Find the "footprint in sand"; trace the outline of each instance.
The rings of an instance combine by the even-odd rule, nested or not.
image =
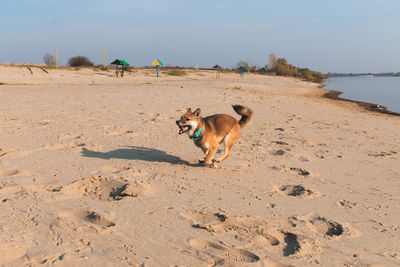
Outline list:
[[[286,142],[282,141],[271,141],[274,143],[280,145],[290,145]]]
[[[6,198],[1,201],[5,202],[9,200],[18,199],[25,199],[32,200],[39,199],[42,201],[49,201],[54,200],[54,193],[60,192],[61,188],[60,186],[38,185],[27,185],[21,186],[14,183],[6,183],[5,184],[3,180],[0,184],[0,189],[2,189],[2,192],[6,194],[8,198]]]
[[[135,177],[139,176],[143,176],[148,175],[148,172],[143,170],[138,170],[130,167],[122,166],[105,166],[101,168],[100,169],[93,172],[90,174],[97,175],[109,175],[110,173],[113,174],[122,174],[125,176],[135,176]]]
[[[279,149],[268,152],[273,156],[281,156],[287,154],[287,151],[292,151],[293,148],[289,147],[288,147],[284,149]],[[294,158],[303,162],[307,162],[310,161],[307,157],[299,155],[293,154],[289,154],[289,156]],[[288,145],[287,143],[279,141],[274,141],[272,142],[278,144],[283,145]]]
[[[293,218],[301,222],[305,222],[308,228],[314,232],[319,234],[329,239],[346,237],[349,238],[355,237],[360,235],[360,233],[347,224],[342,224],[332,220],[329,220],[323,217],[317,216],[303,216]]]
[[[0,151],[0,157],[3,157],[8,159],[21,158],[25,157],[33,153],[33,151],[27,150],[22,151],[15,149],[2,149],[4,150]]]
[[[40,256],[34,257],[30,259],[26,262],[24,263],[28,266],[47,265],[56,265],[64,263],[62,262],[65,258],[66,253],[57,253],[52,255]]]
[[[82,137],[82,134],[72,134],[69,133],[65,134],[66,135],[60,137],[61,140],[79,139],[83,138]]]
[[[243,249],[231,248],[229,247],[221,241],[214,242],[204,239],[193,239],[188,241],[192,248],[196,250],[197,254],[203,260],[211,261],[215,265],[226,264],[226,261],[230,262],[251,263],[259,261],[260,258],[256,255],[248,251]]]
[[[213,225],[220,223],[225,221],[227,217],[223,214],[219,213],[205,212],[201,212],[197,213],[181,213],[180,215],[185,218],[190,220],[193,222],[192,227],[207,230],[211,230]]]
[[[273,151],[271,154],[275,156],[280,156],[285,154],[285,151],[283,150],[275,150],[277,151]]]
[[[267,220],[260,217],[253,217],[249,216],[243,217],[229,217],[220,213],[204,212],[182,213],[181,216],[191,221],[193,228],[207,231],[218,237],[222,241],[225,237],[228,239],[233,238],[242,241],[248,245],[265,248],[269,252],[280,254],[287,257],[304,258],[317,257],[321,250],[319,246],[315,241],[308,237],[294,233],[295,229],[292,222],[288,221],[279,221]]]
[[[298,236],[295,234],[287,232],[282,232],[282,233],[284,236],[285,246],[283,249],[283,255],[285,256],[289,256],[297,253],[300,249],[300,245],[298,241]]]
[[[39,120],[41,121],[36,121],[32,123],[32,127],[40,127],[49,125],[53,123],[55,121],[51,120]]]
[[[169,118],[166,115],[159,113],[155,115],[151,120],[151,121],[156,122],[161,122],[168,121]]]
[[[108,136],[120,136],[130,134],[134,134],[134,131],[129,129],[123,129],[121,130],[117,130],[109,132],[106,132],[105,135]]]
[[[151,113],[142,113],[140,114],[142,117],[137,119],[143,123],[149,122],[151,123],[158,122],[162,122],[170,120],[168,119],[170,118],[166,115],[159,113],[155,114]]]
[[[342,225],[341,224],[334,221],[328,220],[322,217],[318,217],[309,221],[311,228],[315,231],[323,235],[326,235],[330,237],[336,236],[340,236],[344,233],[344,229]]]
[[[310,176],[311,174],[311,172],[307,170],[301,168],[293,167],[288,167],[281,165],[283,166],[273,166],[272,169],[277,170],[283,172],[287,172],[296,174],[302,176]]]
[[[125,179],[121,177],[117,178],[111,177],[93,176],[76,181],[69,185],[63,188],[63,192],[68,193],[77,193],[80,195],[104,201],[110,201],[121,200],[127,197],[137,197],[144,192],[144,190],[147,185],[143,184],[143,186],[138,184],[136,181],[132,180]]]
[[[311,189],[308,189],[304,187],[301,185],[279,185],[281,186],[277,186],[275,190],[274,188],[274,191],[287,196],[299,197],[306,198],[310,198],[319,196],[319,193]]]
[[[48,145],[43,148],[43,149],[53,151],[61,150],[71,148],[73,148],[78,146],[80,146],[74,143],[65,143],[67,144],[62,144]]]
[[[346,208],[351,209],[356,206],[357,206],[357,203],[346,200],[341,200],[337,202],[337,204],[338,206]]]
[[[309,176],[310,174],[311,173],[307,170],[300,168],[290,167],[290,170],[295,173],[302,176]]]
[[[303,162],[307,162],[310,161],[307,157],[303,156],[295,156],[295,158]]]
[[[19,173],[19,170],[15,169],[6,169],[4,170],[0,170],[0,176],[11,176]]]
[[[397,153],[396,151],[391,151],[389,152],[376,152],[368,153],[368,156],[373,157],[392,157],[398,154]]]
[[[75,217],[81,220],[89,222],[100,226],[106,228],[110,227],[115,226],[115,224],[97,213],[93,211],[76,210],[71,212],[71,214]]]

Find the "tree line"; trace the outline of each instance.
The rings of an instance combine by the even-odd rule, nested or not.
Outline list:
[[[269,63],[265,65],[265,66],[261,68],[253,66],[253,71],[263,72],[267,74],[281,76],[296,77],[310,82],[321,83],[327,78],[323,73],[311,70],[307,68],[300,68],[288,63],[288,61],[284,58],[279,58],[274,54],[269,54]],[[237,67],[242,67],[248,70],[252,70],[248,63],[244,61],[237,62]]]
[[[74,56],[76,57],[71,57],[68,61],[68,65],[73,67],[86,66],[94,66],[94,63],[88,58],[84,56]],[[50,66],[54,66],[56,63],[55,57],[51,54],[46,54],[43,58],[45,64]]]

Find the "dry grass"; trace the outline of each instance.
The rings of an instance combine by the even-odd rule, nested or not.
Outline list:
[[[166,72],[167,75],[174,76],[183,76],[187,75],[186,71],[181,69],[172,69],[174,70],[170,70]]]

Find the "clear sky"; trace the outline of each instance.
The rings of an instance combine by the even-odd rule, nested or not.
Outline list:
[[[324,72],[400,72],[400,0],[229,0],[116,0],[1,0],[0,13],[0,63],[10,62],[19,63],[43,63],[43,56],[58,50],[60,64],[66,64],[70,57],[80,55],[88,57],[97,64],[103,64],[103,49],[107,49],[107,64],[116,58],[124,59],[133,66],[150,65],[157,56],[168,65],[211,67],[216,64],[226,67],[233,67],[241,60],[262,66],[268,63],[268,55],[273,52],[279,57],[284,57],[292,64]]]

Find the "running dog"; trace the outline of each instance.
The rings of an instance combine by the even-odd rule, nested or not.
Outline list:
[[[239,105],[233,105],[234,111],[243,117],[238,121],[230,115],[224,114],[217,114],[203,118],[200,115],[201,111],[198,107],[193,113],[189,107],[187,110],[176,123],[179,128],[179,134],[188,133],[189,138],[193,140],[195,145],[201,148],[204,154],[206,155],[204,159],[200,159],[199,161],[210,167],[217,167],[216,162],[220,162],[229,157],[232,146],[239,138],[243,127],[247,125],[251,122],[253,115],[253,111],[246,107]],[[214,160],[213,158],[220,143],[224,143],[225,151],[223,156]]]

